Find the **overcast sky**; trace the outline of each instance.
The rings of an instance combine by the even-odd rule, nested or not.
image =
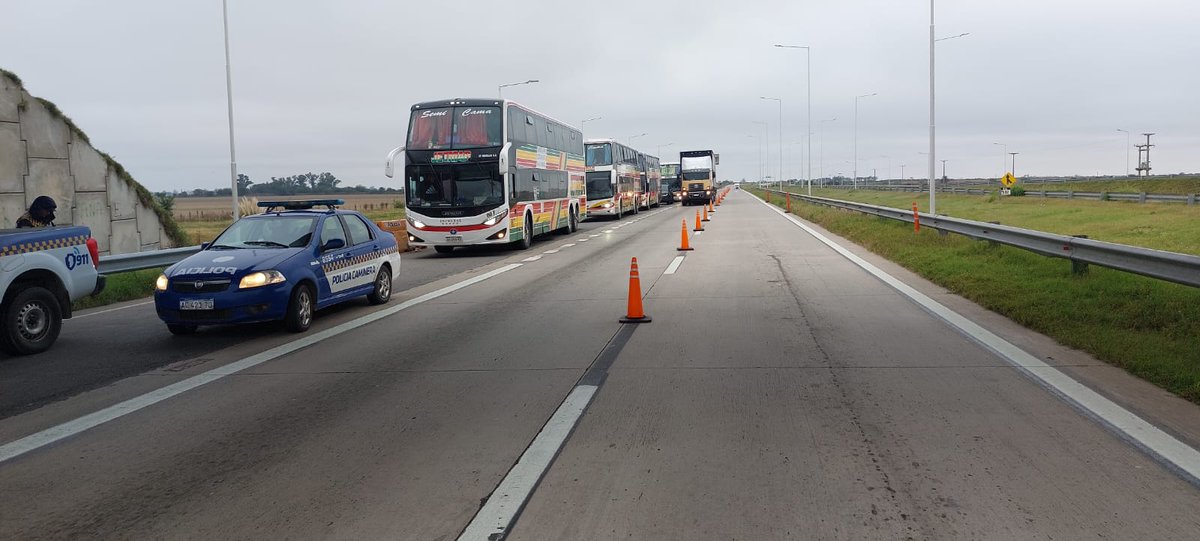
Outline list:
[[[720,177],[755,179],[759,173],[761,121],[767,122],[769,174],[779,174],[779,106],[759,96],[782,97],[785,176],[801,176],[806,100],[804,51],[775,49],[774,43],[812,46],[812,175],[851,174],[855,95],[879,93],[858,102],[859,175],[901,176],[925,177],[928,128],[928,1],[904,0],[508,2],[230,0],[230,23],[238,167],[256,181],[308,171],[331,171],[349,184],[396,185],[381,173],[386,152],[402,143],[409,106],[416,102],[451,97],[493,97],[498,84],[539,78],[540,83],[504,89],[506,96],[574,125],[589,117],[584,136],[624,138],[646,132],[631,143],[650,154],[709,147],[722,154]],[[949,176],[1000,176],[1004,149],[1018,153],[1018,175],[1124,174],[1127,138],[1116,129],[1155,133],[1154,173],[1200,171],[1200,4],[1192,0],[955,0],[938,4],[937,36],[971,35],[938,43],[938,159],[947,159]],[[220,0],[0,0],[0,66],[19,74],[32,94],[54,101],[88,133],[95,146],[112,154],[152,190],[228,187],[228,145]]]

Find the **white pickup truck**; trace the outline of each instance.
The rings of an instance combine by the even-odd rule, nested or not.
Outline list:
[[[12,355],[24,355],[42,352],[49,348],[57,338],[62,328],[62,320],[71,317],[72,302],[82,297],[97,293],[103,289],[105,279],[97,273],[98,263],[97,245],[86,226],[62,226],[45,228],[0,230],[0,341],[0,350]]]

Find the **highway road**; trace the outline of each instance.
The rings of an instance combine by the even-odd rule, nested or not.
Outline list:
[[[576,235],[547,237],[528,251],[484,250],[459,256],[406,255],[393,301],[379,308],[360,304],[322,313],[306,335],[289,335],[272,326],[210,329],[183,339],[168,335],[145,304],[71,320],[51,354],[0,361],[3,418],[0,423],[0,538],[319,538],[364,539],[755,539],[1040,538],[1195,539],[1200,528],[1200,487],[1191,469],[1200,419],[1196,406],[1150,393],[1070,354],[1057,369],[1014,365],[1011,352],[949,323],[948,315],[913,300],[931,286],[880,263],[894,283],[869,270],[856,247],[838,249],[746,193],[734,191],[687,253],[678,252],[680,221],[696,209],[668,207],[617,222],[587,222]],[[648,323],[621,325],[632,257],[638,259]],[[959,300],[937,293],[937,301],[996,330],[1004,326]],[[1121,404],[1107,409],[1071,398],[1113,380],[1114,389],[1096,389]],[[1036,336],[1004,335],[1039,359],[1049,358]],[[1121,421],[1122,405],[1148,419],[1163,435]],[[1069,375],[1085,385],[1058,389]]]

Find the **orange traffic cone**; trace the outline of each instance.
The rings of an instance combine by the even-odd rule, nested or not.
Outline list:
[[[704,231],[701,221],[702,221],[699,209],[696,212],[696,217],[695,228],[692,230],[696,232]]]
[[[640,280],[638,266],[636,257],[633,257],[631,263],[629,278],[628,300],[627,307],[627,315],[619,320],[621,323],[646,323],[651,321],[650,317],[644,313],[641,295]]]
[[[681,238],[681,243],[677,251],[691,251],[694,249],[690,247],[689,242],[687,228],[687,223],[686,219],[682,219]]]
[[[723,195],[718,195],[718,196],[716,199],[715,206],[720,206]]]
[[[703,206],[702,209],[703,222],[707,222],[710,221],[709,215],[708,214],[708,210],[707,206]]]

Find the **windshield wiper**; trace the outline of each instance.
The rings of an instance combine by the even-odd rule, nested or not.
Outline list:
[[[278,247],[284,248],[288,248],[288,245],[273,241],[267,240],[252,240],[250,241],[244,241],[243,244],[250,245],[256,245]]]
[[[208,247],[210,249],[239,249],[237,248],[239,247],[222,244],[213,244]]]

